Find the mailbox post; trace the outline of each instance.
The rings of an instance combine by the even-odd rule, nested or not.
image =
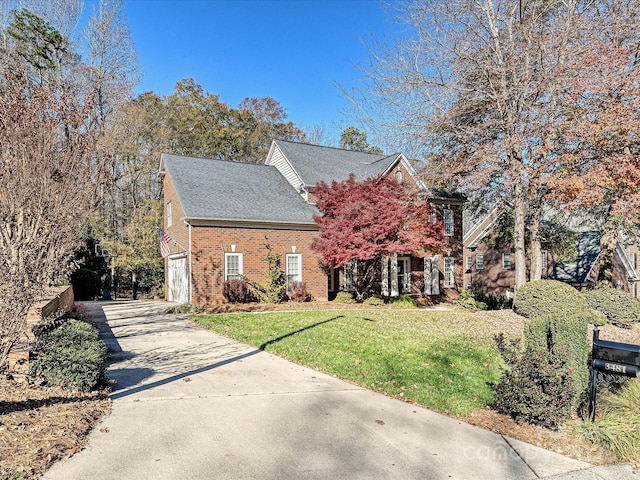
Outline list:
[[[599,330],[596,326],[593,332],[593,340],[590,383],[590,396],[589,411],[592,421],[595,421],[596,399],[596,376],[598,371],[613,374],[630,377],[640,377],[640,345],[629,344],[603,340],[599,339]]]

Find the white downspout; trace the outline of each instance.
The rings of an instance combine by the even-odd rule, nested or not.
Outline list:
[[[188,277],[189,303],[191,304],[193,303],[192,280],[192,227],[189,223],[188,226],[188,266],[189,272]]]

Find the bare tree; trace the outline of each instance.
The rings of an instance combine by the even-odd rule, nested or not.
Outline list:
[[[5,18],[3,9],[0,16],[5,23],[2,27],[2,64],[0,70],[0,225],[0,366],[4,366],[8,352],[25,332],[27,308],[53,285],[65,280],[73,265],[73,253],[80,240],[79,232],[95,211],[98,187],[111,183],[110,175],[103,160],[113,150],[105,140],[120,105],[131,98],[131,89],[135,79],[135,58],[120,16],[120,2],[100,2],[99,20],[90,22],[86,61],[68,36],[77,25],[79,2],[33,1],[26,2],[4,2],[3,7],[17,7]]]
[[[582,69],[576,67],[593,46],[594,35],[624,36],[618,29],[630,27],[623,20],[635,1],[618,2],[593,0],[408,0],[388,7],[404,24],[406,34],[392,43],[372,43],[372,62],[363,68],[366,76],[362,89],[347,92],[361,121],[369,119],[369,132],[406,139],[405,144],[417,146],[428,159],[427,179],[488,199],[506,199],[514,206],[513,234],[517,288],[527,281],[527,251],[531,264],[531,279],[540,278],[540,224],[543,208],[550,194],[548,179],[562,169],[562,160],[568,144],[561,141],[571,125],[571,96],[567,94],[567,85],[574,84]]]
[[[32,302],[68,273],[70,256],[77,243],[77,231],[88,214],[91,184],[88,180],[90,160],[94,139],[82,126],[90,111],[78,85],[70,81],[64,84],[49,82],[39,85],[31,85],[20,64],[14,64],[13,73],[0,79],[0,217],[0,335],[0,366],[4,363],[8,351],[24,332],[26,312]]]

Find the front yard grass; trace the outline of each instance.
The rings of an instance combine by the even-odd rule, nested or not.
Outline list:
[[[260,348],[299,363],[385,394],[419,404],[453,416],[464,417],[476,409],[490,404],[492,400],[491,384],[499,378],[502,361],[493,339],[496,328],[463,311],[346,309],[342,310],[205,315],[193,317],[198,323],[221,334]]]

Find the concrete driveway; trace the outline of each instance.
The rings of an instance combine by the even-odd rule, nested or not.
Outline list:
[[[573,479],[640,478],[628,465],[602,469],[460,422],[454,419],[363,389],[197,327],[183,316],[166,314],[167,302],[86,302],[86,308],[100,323],[110,354],[107,374],[113,381],[113,411],[90,435],[88,447],[71,458],[57,463],[43,478],[51,480],[128,479],[422,479],[529,479],[542,478]]]

